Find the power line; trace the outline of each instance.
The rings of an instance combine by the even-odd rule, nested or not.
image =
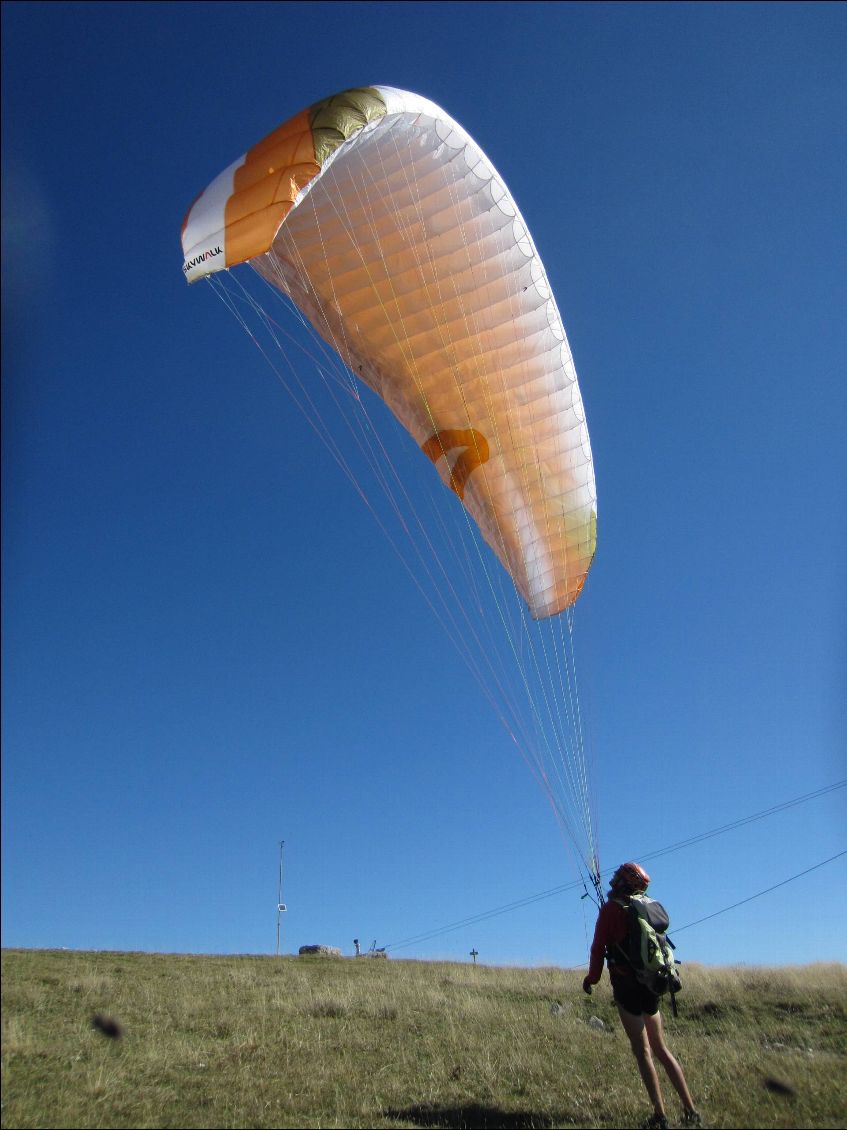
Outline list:
[[[638,858],[647,861],[704,841],[830,793],[847,786],[846,778],[815,790],[705,832],[690,837],[649,853],[640,854]],[[421,933],[388,945],[385,950],[400,949],[420,942],[427,941],[458,929],[475,924],[583,886],[583,881],[577,880],[540,892]],[[815,866],[822,866],[831,859]]]
[[[752,901],[816,870],[847,854],[847,848],[832,856],[798,873],[748,897],[683,926],[672,930],[674,936],[686,929],[693,927]],[[585,967],[588,963],[584,962],[579,966],[570,967],[576,969]]]
[[[554,896],[569,890],[577,889],[583,885],[582,881],[576,880],[560,886],[469,917],[397,942],[386,945],[385,950],[404,948],[415,943],[431,939],[463,927],[468,926]]]
[[[674,929],[673,933],[677,934],[683,930],[693,927],[747,903],[812,872],[847,854],[847,848],[828,858],[786,879],[731,905],[685,925],[685,926]]]
[[[681,848],[698,843],[723,833],[785,810],[834,791],[847,785],[847,779],[843,779],[834,783],[749,816],[729,823],[707,832],[699,834],[677,842],[664,848],[639,856],[642,860],[650,860],[672,852]]]

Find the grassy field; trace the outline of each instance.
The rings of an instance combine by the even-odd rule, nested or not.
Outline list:
[[[3,955],[3,1127],[413,1127],[524,1128],[637,1126],[650,1111],[605,981],[590,999],[580,991],[582,974],[551,968],[524,969],[407,961],[316,957],[228,957],[6,950]],[[843,1127],[847,1121],[847,968],[838,964],[776,969],[736,968],[714,969],[686,965],[678,1019],[665,1010],[666,1031],[708,1127]],[[668,1085],[665,1101],[674,1126],[680,1109]],[[103,1033],[112,1020],[121,1028],[118,1036]]]

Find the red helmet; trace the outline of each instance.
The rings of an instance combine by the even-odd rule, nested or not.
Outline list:
[[[634,862],[628,862],[621,865],[615,872],[610,882],[610,888],[615,889],[623,889],[630,893],[646,890],[650,882],[650,877],[642,867]]]

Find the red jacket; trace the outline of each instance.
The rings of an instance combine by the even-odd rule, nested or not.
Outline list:
[[[599,982],[602,974],[603,962],[609,948],[615,945],[624,943],[628,935],[629,923],[627,910],[617,902],[609,900],[600,909],[595,929],[594,938],[591,946],[589,968],[587,979],[592,985]],[[622,975],[630,976],[631,972],[624,963],[615,965],[614,976]]]

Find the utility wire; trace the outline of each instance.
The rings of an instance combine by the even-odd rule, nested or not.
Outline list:
[[[583,886],[582,880],[577,880],[556,888],[520,899],[508,904],[469,917],[432,930],[385,946],[386,950],[400,949],[419,942],[426,941],[466,926],[473,925],[480,922],[545,899],[572,889],[577,889]]]
[[[638,855],[644,861],[656,858],[706,840],[835,791],[847,786],[847,777],[831,784],[710,830],[677,842],[649,853]],[[568,891],[584,886],[580,879],[500,906],[430,930],[385,946],[385,950],[401,949],[420,942],[427,941],[458,929],[478,923]],[[833,860],[830,859],[816,865],[810,871]],[[760,895],[754,895],[749,898],[756,898]],[[719,911],[714,914],[721,914],[725,911]],[[688,923],[692,926],[699,923]]]
[[[847,848],[828,858],[780,882],[720,910],[714,912],[704,917],[687,924],[683,927],[675,928],[673,933],[677,934],[683,930],[693,927],[756,899],[781,887],[847,854]]]
[[[683,926],[672,930],[674,936],[686,929],[693,927],[756,899],[804,876],[847,854],[847,848],[832,856],[798,873],[748,897]],[[569,967],[574,970],[586,967],[589,962],[584,962],[579,966]]]
[[[654,859],[682,848],[703,841],[712,837],[793,807],[847,786],[847,779],[843,779],[812,792],[782,803],[747,817],[728,823],[710,831],[693,836],[649,853],[643,854],[638,858],[645,860]]]

